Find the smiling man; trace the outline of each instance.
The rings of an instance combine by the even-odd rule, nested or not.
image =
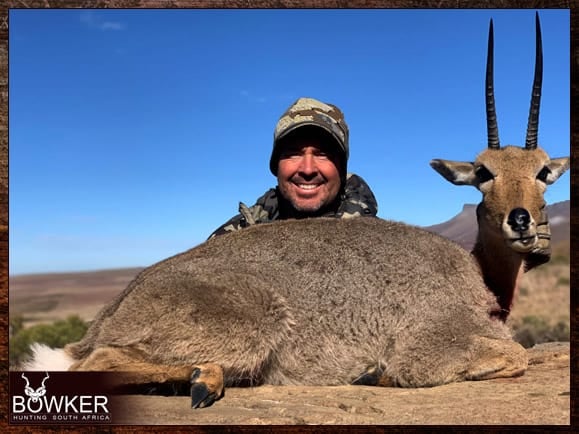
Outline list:
[[[241,229],[254,224],[267,223],[279,219],[323,217],[347,218],[362,216],[377,216],[377,203],[373,193],[362,178],[354,174],[347,173],[347,163],[349,155],[349,132],[342,111],[334,105],[324,103],[312,98],[299,98],[282,116],[277,123],[274,133],[273,151],[270,160],[270,170],[277,177],[278,187],[270,189],[257,200],[256,204],[250,207],[240,202],[239,213],[217,229],[210,237]]]

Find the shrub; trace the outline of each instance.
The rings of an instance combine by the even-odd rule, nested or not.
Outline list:
[[[551,264],[569,264],[570,262],[570,255],[560,254],[559,254],[552,256],[549,262]]]
[[[526,348],[528,348],[540,343],[559,341],[569,341],[570,337],[570,329],[569,324],[562,321],[560,321],[552,327],[546,322],[544,318],[533,316],[527,316],[522,319],[522,323],[513,327],[515,331],[514,340],[518,342]]]
[[[17,316],[10,317],[9,324],[9,334],[10,338],[19,332],[23,329],[24,319],[21,315],[15,315]]]
[[[569,285],[570,283],[570,279],[562,276],[561,278],[560,276],[557,282],[557,285],[563,286],[565,285]]]
[[[43,324],[32,326],[28,328],[22,328],[22,317],[16,317],[10,320],[11,332],[11,336],[9,340],[9,363],[11,367],[16,367],[28,357],[31,355],[30,348],[31,344],[36,342],[45,344],[53,348],[61,348],[68,343],[80,340],[84,335],[88,327],[87,323],[82,320],[79,316],[73,315],[64,320],[59,320],[51,324]]]

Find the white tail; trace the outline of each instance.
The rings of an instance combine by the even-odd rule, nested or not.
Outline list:
[[[30,360],[22,364],[22,371],[67,371],[74,361],[71,357],[66,354],[63,349],[53,349],[43,344],[35,343],[31,346],[31,348],[33,354]]]

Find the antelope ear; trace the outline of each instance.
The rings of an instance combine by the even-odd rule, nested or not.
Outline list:
[[[475,173],[474,164],[471,162],[460,162],[438,159],[434,159],[430,161],[430,166],[450,182],[456,185],[465,185],[478,186],[478,180]]]
[[[546,184],[553,184],[565,171],[569,169],[570,163],[570,157],[563,157],[561,158],[555,158],[550,160],[546,165],[546,166],[550,171],[545,180]]]

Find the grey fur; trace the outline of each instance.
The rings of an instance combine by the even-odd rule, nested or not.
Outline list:
[[[527,368],[526,350],[512,340],[508,328],[501,322],[489,318],[489,310],[497,303],[483,283],[478,267],[470,254],[452,242],[415,227],[374,218],[332,219],[315,219],[282,221],[259,225],[213,238],[190,250],[153,265],[138,275],[121,294],[100,312],[82,341],[67,346],[66,350],[78,363],[75,369],[90,370],[114,365],[85,363],[98,348],[126,349],[135,359],[152,364],[175,366],[214,363],[223,367],[226,386],[244,378],[254,383],[318,385],[349,384],[365,372],[379,366],[394,385],[406,387],[431,386],[457,381],[519,375]]]

